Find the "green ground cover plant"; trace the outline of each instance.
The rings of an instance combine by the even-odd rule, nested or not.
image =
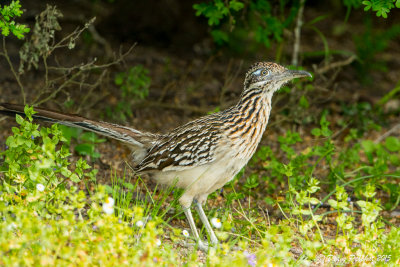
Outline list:
[[[89,156],[92,161],[100,157],[100,153],[96,151],[96,144],[102,143],[106,141],[106,139],[100,137],[94,133],[88,132],[84,132],[78,128],[74,128],[62,125],[58,126],[62,132],[65,139],[66,144],[70,146],[73,139],[77,143],[74,147],[75,152],[82,156]]]
[[[316,261],[340,261],[351,263],[362,257],[365,262],[381,265],[398,263],[400,257],[398,249],[399,230],[380,215],[384,208],[395,208],[398,204],[398,190],[394,179],[399,179],[398,171],[386,172],[400,162],[390,156],[400,152],[400,140],[390,136],[381,144],[375,144],[363,139],[360,146],[352,145],[340,151],[329,138],[332,134],[328,127],[329,123],[323,114],[320,127],[312,131],[317,136],[322,135],[328,138],[323,144],[299,153],[292,147],[302,141],[298,134],[289,132],[279,139],[281,155],[266,147],[262,147],[253,160],[264,167],[267,172],[263,178],[255,175],[249,177],[243,187],[245,193],[238,193],[233,189],[228,191],[231,201],[224,211],[214,210],[208,212],[216,219],[214,225],[223,244],[209,250],[206,262],[211,265],[228,266],[280,264],[309,264]],[[170,225],[170,218],[162,205],[174,189],[147,191],[147,198],[139,199],[139,187],[145,185],[140,179],[131,184],[129,176],[120,177],[113,175],[113,183],[107,187],[94,183],[96,170],[90,170],[90,166],[81,159],[76,162],[74,169],[70,169],[69,153],[63,145],[66,141],[56,124],[49,129],[32,123],[33,108],[25,107],[26,118],[17,115],[18,127],[13,128],[14,135],[7,139],[7,148],[0,154],[4,161],[1,168],[2,182],[0,186],[1,225],[2,233],[0,238],[1,264],[9,266],[18,265],[64,265],[68,264],[81,265],[102,264],[106,266],[138,264],[172,264],[177,261],[190,265],[197,264],[197,253],[188,251],[190,257],[184,260],[174,248],[174,243],[190,240],[190,234]],[[269,180],[270,175],[287,182],[289,186],[284,198],[276,202],[285,218],[274,224],[268,223],[268,216],[261,217],[252,209],[243,205],[239,199],[243,197],[251,197],[251,190],[264,179]],[[330,180],[326,186],[333,188],[323,199],[318,194],[320,187],[319,174],[323,160],[329,166]],[[328,236],[322,228],[327,217],[333,215],[337,224],[335,236]],[[384,202],[375,195],[378,187],[397,197]],[[94,190],[78,190],[75,184],[80,181],[94,185]],[[294,243],[304,251],[298,258],[292,257],[291,250]],[[331,206],[329,211],[320,208],[323,204]],[[286,164],[277,159],[282,156],[286,158]],[[365,153],[368,159],[362,161],[360,156]],[[341,163],[352,161],[353,167]],[[348,190],[353,192],[351,199]],[[173,203],[168,207],[176,208]],[[360,223],[355,219],[361,217]]]

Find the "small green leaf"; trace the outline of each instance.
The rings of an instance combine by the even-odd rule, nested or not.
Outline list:
[[[84,155],[91,155],[94,151],[95,146],[93,144],[89,144],[85,143],[84,144],[80,144],[76,146],[75,147],[75,151],[79,153],[77,154]]]
[[[21,125],[23,123],[24,119],[22,118],[23,117],[17,114],[16,117],[16,122]]]
[[[375,145],[373,141],[369,140],[362,140],[362,142],[361,143],[364,150],[366,154],[371,154],[373,153],[375,149]]]
[[[317,198],[309,197],[311,198],[307,198],[307,202],[305,203],[309,203],[315,205],[320,203],[320,199],[319,201]]]
[[[321,136],[321,129],[317,128],[313,128],[315,129],[312,129],[311,134],[317,137]]]
[[[264,198],[264,201],[269,205],[274,205],[275,203],[275,199],[272,198],[267,196],[267,197]]]
[[[326,137],[328,137],[332,135],[332,131],[327,127],[322,127],[321,130],[321,134]]]
[[[71,181],[76,183],[80,181],[80,179],[77,174],[74,173],[69,177]]]
[[[360,201],[357,201],[357,203],[361,208],[365,208],[367,204],[367,202],[362,200],[358,200]]]
[[[222,45],[228,42],[229,40],[228,34],[226,32],[219,30],[213,30],[212,29],[211,34],[215,43],[219,45]]]
[[[304,96],[306,95],[302,95],[299,101],[300,108],[301,107],[306,109],[309,108],[309,103],[306,97]]]
[[[332,199],[330,199],[329,198],[328,203],[332,208],[337,209],[338,207],[338,202]]]
[[[400,142],[399,138],[393,137],[394,136],[390,136],[388,137],[387,137],[384,144],[387,149],[392,152],[396,152],[400,150]]]
[[[231,0],[229,3],[230,10],[231,9],[235,11],[238,11],[244,8],[244,4],[235,0]]]
[[[124,81],[124,79],[125,73],[119,73],[115,76],[115,80],[114,81],[116,85],[122,85]]]
[[[61,167],[61,171],[60,169],[62,175],[68,178],[69,177],[70,177],[72,173],[71,171],[66,168],[68,167],[63,167],[62,169]]]

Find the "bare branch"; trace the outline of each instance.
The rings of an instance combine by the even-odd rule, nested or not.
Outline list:
[[[399,131],[400,129],[400,123],[397,124],[393,127],[387,131],[383,134],[379,136],[379,137],[375,139],[374,143],[379,143],[384,140],[384,139],[397,131]]]
[[[50,70],[62,72],[66,74],[49,81],[46,75],[46,85],[41,92],[36,98],[33,102],[35,106],[40,105],[56,97],[59,92],[64,89],[69,85],[87,86],[91,88],[89,94],[86,95],[85,100],[92,90],[99,85],[103,78],[105,72],[102,73],[100,77],[95,84],[87,84],[82,81],[76,81],[77,78],[84,74],[96,69],[105,69],[111,66],[121,63],[128,54],[130,54],[136,45],[134,44],[124,53],[120,55],[117,59],[111,62],[105,64],[99,65],[94,64],[97,60],[96,58],[89,62],[85,64],[81,64],[70,67],[57,67],[49,66],[45,65],[46,73]],[[56,89],[51,91],[50,95],[41,100],[39,100],[45,93],[49,92],[49,85],[53,84],[62,79],[67,79],[68,74],[77,71],[71,77],[66,80]]]
[[[109,59],[112,55],[112,51],[111,46],[107,40],[100,35],[93,24],[90,24],[88,28],[88,29],[92,36],[94,40],[95,41],[104,46],[104,47],[106,51],[106,58]]]
[[[87,71],[97,69],[102,69],[107,68],[111,66],[116,65],[122,62],[126,56],[132,52],[136,45],[136,43],[135,43],[126,52],[122,54],[115,60],[109,63],[104,64],[100,65],[96,65],[94,64],[97,60],[96,58],[92,60],[92,61],[85,64],[81,64],[70,67],[64,67],[48,66],[49,70],[59,71],[64,72],[71,72],[74,70],[83,70]]]
[[[6,59],[13,74],[20,88],[23,98],[23,103],[25,106],[26,102],[26,97],[24,88],[20,79],[20,77],[16,72],[8,54],[7,48],[6,47],[5,36],[3,36],[3,40],[2,42],[3,48],[3,52],[2,54]]]
[[[318,74],[322,74],[332,69],[334,69],[339,68],[350,64],[358,57],[355,55],[353,55],[348,58],[344,60],[331,63],[323,67],[316,69],[315,73],[316,72]]]
[[[56,49],[64,47],[69,47],[71,43],[74,43],[79,37],[82,33],[84,31],[89,28],[91,24],[93,24],[96,18],[94,17],[86,23],[83,28],[79,29],[79,27],[78,27],[70,34],[65,37],[52,47],[48,52],[50,54]]]
[[[85,84],[89,86],[89,92],[85,95],[78,108],[77,111],[78,115],[80,112],[82,107],[92,93],[94,89],[98,87],[103,81],[103,79],[105,75],[107,72],[106,68],[101,74],[100,76],[94,84]],[[83,85],[83,83],[80,84]]]
[[[79,71],[73,75],[58,88],[52,92],[49,96],[44,99],[40,100],[42,101],[35,102],[37,101],[39,97],[35,99],[34,103],[32,104],[35,106],[37,106],[46,102],[53,98],[63,89],[68,85],[77,77],[82,73],[82,69],[81,71]]]
[[[292,62],[291,64],[295,66],[299,65],[298,64],[298,56],[300,48],[301,28],[303,24],[303,14],[305,2],[305,0],[301,0],[300,2],[300,6],[298,11],[297,18],[296,27],[294,31],[294,37],[295,37],[293,49]]]

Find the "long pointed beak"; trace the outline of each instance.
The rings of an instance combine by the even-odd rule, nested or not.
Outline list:
[[[283,72],[278,74],[273,75],[270,79],[273,80],[286,82],[296,78],[307,77],[312,77],[312,76],[309,72],[302,70],[290,70],[288,69]]]
[[[286,70],[283,74],[282,76],[286,76],[286,77],[288,80],[291,79],[303,77],[312,77],[312,76],[309,72],[302,70]]]

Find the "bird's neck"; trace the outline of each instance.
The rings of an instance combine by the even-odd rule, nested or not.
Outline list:
[[[245,89],[242,93],[240,97],[240,99],[236,106],[239,107],[243,106],[248,103],[256,99],[264,100],[265,103],[271,103],[271,101],[274,90],[268,90],[264,88],[260,87],[256,87],[258,88]]]
[[[228,133],[234,141],[234,142],[238,144],[238,149],[243,150],[241,155],[248,160],[255,151],[265,130],[269,118],[271,107],[271,100],[272,94],[270,95],[260,88],[254,88],[251,90],[243,92],[240,100],[236,106],[231,110],[230,119],[228,119],[227,128]]]
[[[270,114],[271,106],[272,93],[268,92],[268,91],[261,88],[254,88],[251,90],[245,90],[242,94],[240,100],[236,106],[237,112],[237,116],[242,118],[246,121],[246,125],[250,127],[259,127],[264,131],[267,124],[268,120]]]

